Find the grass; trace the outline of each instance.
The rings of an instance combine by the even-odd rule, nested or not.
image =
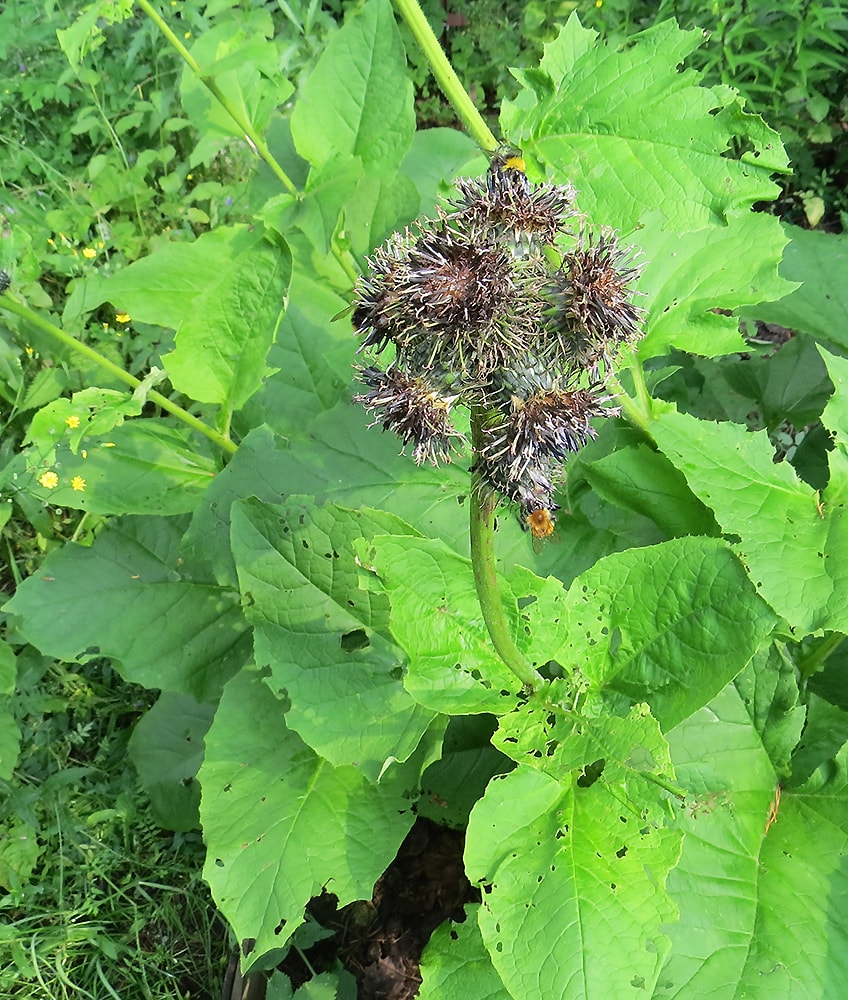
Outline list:
[[[124,1000],[199,1000],[219,996],[230,949],[226,929],[200,876],[205,851],[199,833],[177,834],[158,828],[126,754],[133,721],[148,707],[151,693],[123,682],[111,668],[100,664],[68,668],[24,650],[20,657],[23,677],[17,702],[24,748],[12,781],[0,783],[0,819],[0,997],[52,1000],[56,998],[118,998]]]

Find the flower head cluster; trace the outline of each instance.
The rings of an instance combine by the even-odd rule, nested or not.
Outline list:
[[[384,428],[397,432],[418,463],[448,460],[459,434],[450,418],[456,404],[470,407],[481,433],[475,449],[475,469],[482,486],[519,505],[532,534],[543,538],[553,531],[554,494],[564,461],[593,435],[591,419],[611,412],[599,372],[607,372],[617,347],[638,337],[642,313],[632,302],[631,284],[639,275],[631,250],[621,247],[612,231],[592,231],[575,211],[575,191],[570,185],[532,184],[526,176],[518,150],[496,154],[484,179],[459,179],[458,195],[436,219],[420,221],[414,229],[395,234],[369,259],[369,270],[356,287],[352,321],[365,349],[378,356],[390,348],[393,356],[387,367],[364,366],[357,373],[366,390],[356,397]]]

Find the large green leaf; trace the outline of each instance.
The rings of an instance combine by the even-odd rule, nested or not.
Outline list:
[[[156,703],[136,724],[129,742],[129,752],[143,786],[150,798],[154,814],[161,825],[170,830],[187,831],[199,827],[200,787],[195,777],[203,759],[204,747],[203,738],[214,717],[215,706],[201,703],[191,696],[166,691],[161,694]]]
[[[331,320],[346,307],[347,302],[322,279],[296,267],[292,274],[291,301],[266,360],[276,371],[247,403],[238,419],[238,427],[245,435],[265,422],[278,433],[290,437],[302,437],[315,417],[334,406],[349,393],[353,375],[352,368],[356,347],[350,323]]]
[[[70,544],[48,556],[38,575],[23,581],[5,611],[21,616],[20,634],[45,654],[71,662],[85,662],[104,655],[115,659],[124,679],[150,687],[189,694],[200,700],[215,700],[223,684],[246,659],[245,624],[236,593],[180,575],[176,548],[180,527],[163,518],[129,518],[112,522],[89,547]]]
[[[492,742],[504,753],[518,762],[539,769],[559,780],[570,771],[579,774],[578,787],[588,786],[600,780],[614,792],[622,807],[645,820],[660,821],[664,819],[667,796],[664,789],[677,788],[667,745],[658,725],[645,704],[634,706],[626,717],[615,716],[585,717],[576,715],[556,699],[569,693],[563,682],[553,681],[543,705],[529,704],[501,719]]]
[[[242,442],[235,457],[210,485],[210,491],[198,508],[187,541],[190,552],[213,563],[221,581],[236,583],[228,544],[230,509],[233,500],[252,495],[273,503],[288,495],[307,495],[352,507],[367,506],[387,509],[423,533],[440,535],[459,549],[468,549],[467,509],[468,473],[453,465],[439,469],[415,466],[412,461],[399,455],[399,442],[395,437],[369,428],[365,411],[344,401],[315,420],[308,433],[286,441],[276,438],[267,427],[256,427]]]
[[[807,717],[807,709],[799,703],[799,693],[796,667],[783,648],[775,643],[758,652],[748,666],[735,679],[734,683],[775,770],[780,779],[788,778],[790,770],[790,759],[797,745]]]
[[[202,788],[201,817],[208,854],[204,872],[217,904],[231,924],[239,941],[255,938],[252,958],[283,945],[303,919],[303,908],[309,900],[327,886],[343,905],[357,898],[370,898],[374,882],[394,855],[415,818],[402,794],[411,790],[387,780],[374,787],[355,766],[335,768],[316,754],[285,726],[284,702],[277,700],[257,673],[244,670],[228,684],[206,740],[206,756],[199,775]]]
[[[465,919],[461,922],[446,921],[435,930],[422,955],[420,968],[422,983],[417,995],[419,1000],[511,1000],[493,966],[482,940],[477,919],[477,905],[465,907]]]
[[[604,702],[621,707],[646,700],[664,729],[674,726],[708,701],[745,667],[773,626],[776,619],[755,592],[738,560],[722,540],[686,537],[643,549],[633,549],[606,557],[574,581],[563,604],[563,627],[568,637],[556,655],[563,666],[581,676],[591,692],[598,692]]]
[[[618,506],[633,510],[651,519],[671,537],[688,534],[718,534],[718,529],[711,511],[689,490],[684,477],[664,456],[640,442],[627,447],[622,447],[584,466],[586,479],[597,493]]]
[[[257,237],[247,226],[220,227],[190,243],[171,243],[106,277],[96,273],[74,283],[72,293],[65,306],[64,317],[66,324],[93,310],[108,301],[119,311],[126,312],[136,321],[175,329],[192,318],[195,300],[217,285],[229,262],[254,243]]]
[[[570,1000],[606,1000],[652,989],[668,950],[667,925],[677,917],[675,907],[664,888],[668,873],[680,856],[680,834],[648,825],[602,779],[582,788],[575,775],[564,774],[560,780],[524,764],[509,774],[493,781],[471,815],[464,858],[470,880],[483,884],[483,903],[478,914],[482,935],[495,969],[513,997],[561,997]]]
[[[197,401],[223,404],[228,411],[237,410],[260,388],[263,379],[270,371],[265,362],[283,312],[291,273],[291,256],[287,246],[273,244],[258,237],[219,271],[215,284],[195,299],[191,315],[177,328],[176,349],[163,358],[174,387]]]
[[[389,177],[396,171],[411,141],[414,129],[413,88],[406,71],[405,54],[389,0],[372,0],[347,20],[341,30],[334,35],[306,82],[292,113],[292,134],[299,154],[318,167],[339,153],[359,157],[370,172]]]
[[[255,8],[241,11],[238,25],[231,17],[222,23],[205,26],[191,46],[191,55],[200,64],[201,72],[196,74],[186,65],[180,84],[180,98],[183,109],[199,129],[199,141],[191,159],[192,164],[207,162],[234,137],[243,141],[244,131],[209,89],[203,77],[212,78],[231,104],[260,133],[264,133],[274,108],[283,106],[295,87],[281,75],[280,42],[272,39],[275,30],[269,9]]]
[[[733,309],[787,294],[792,285],[777,274],[782,252],[788,241],[772,216],[754,213],[734,220],[731,225],[706,227],[684,232],[662,228],[662,218],[652,215],[634,236],[635,243],[644,253],[644,271],[636,287],[646,297],[637,299],[637,304],[648,310],[644,339],[639,345],[639,352],[646,357],[662,355],[672,346],[701,355],[712,357],[744,350],[745,344],[740,334],[738,317],[729,314]]]
[[[738,693],[730,685],[714,700],[667,734],[678,782],[689,790],[686,802],[677,806],[676,825],[686,833],[681,860],[668,879],[668,889],[680,910],[680,921],[667,929],[672,941],[672,953],[659,979],[656,997],[676,997],[683,1000],[701,996],[729,1000],[746,995],[736,990],[753,938],[759,900],[758,861],[776,778],[760,738]],[[751,996],[762,996],[756,989]]]
[[[818,494],[799,479],[790,465],[773,463],[774,451],[765,433],[751,434],[736,424],[705,422],[675,411],[671,406],[655,404],[656,419],[651,426],[651,433],[661,450],[685,475],[690,489],[712,509],[723,531],[739,537],[737,550],[761,596],[796,629],[799,637],[820,628],[848,630],[848,519],[840,503],[821,506]]]
[[[254,500],[237,502],[232,511],[232,545],[248,619],[254,626],[255,662],[272,668],[268,684],[291,700],[286,725],[333,765],[354,764],[375,782],[390,759],[407,760],[434,718],[408,695],[402,684],[404,657],[388,636],[388,603],[385,596],[360,589],[353,540],[387,530],[412,531],[394,516],[375,511],[355,511],[303,502],[273,507]]]
[[[803,732],[791,758],[791,776],[788,783],[792,789],[805,783],[821,768],[826,773],[842,747],[848,740],[848,712],[811,692],[806,699],[806,717]]]
[[[755,995],[766,1000],[814,1000],[841,995],[848,975],[848,778],[848,746],[844,746],[830,766],[821,767],[803,787],[784,793],[759,855],[758,906],[755,930],[736,996]]]
[[[116,426],[107,433],[87,436],[78,447],[73,447],[69,436],[62,438],[47,455],[34,448],[27,453],[28,492],[43,502],[84,510],[97,514],[156,514],[165,516],[190,512],[196,507],[199,498],[214,479],[215,465],[204,449],[199,451],[196,433],[169,421],[137,418]],[[58,485],[52,488],[41,481],[43,474],[56,472]],[[61,400],[62,408],[70,401]]]
[[[668,735],[678,780],[688,786],[693,796],[679,813],[678,824],[686,833],[682,858],[668,880],[669,891],[680,907],[680,921],[668,929],[674,947],[655,994],[657,998],[708,996],[717,1000],[738,1000],[743,997],[808,1000],[839,995],[848,970],[848,880],[844,858],[848,849],[848,789],[845,746],[800,788],[780,791],[773,769],[750,716],[737,691],[732,686]]]
[[[848,345],[848,236],[808,230],[784,224],[784,231],[791,240],[786,248],[780,270],[781,275],[789,281],[800,283],[796,290],[777,301],[766,302],[746,308],[745,315],[811,334],[826,344],[834,344],[845,350]]]
[[[404,685],[419,702],[435,711],[456,714],[487,712],[501,714],[514,708],[522,685],[495,652],[480,609],[470,561],[436,540],[408,537],[376,536],[371,544],[362,547],[362,561],[373,567],[385,588],[391,603],[391,633],[410,658]],[[503,580],[502,598],[513,641],[521,641],[526,635],[516,597]]]
[[[673,21],[664,21],[617,49],[607,44],[595,45],[596,33],[582,27],[574,14],[555,41],[547,45],[540,69],[516,73],[524,88],[514,102],[505,102],[500,116],[504,134],[522,147],[527,155],[554,166],[578,187],[580,207],[595,221],[631,231],[645,215],[647,205],[660,212],[669,228],[685,232],[711,225],[725,226],[731,218],[744,215],[755,201],[772,199],[779,192],[770,175],[775,171],[788,172],[787,160],[778,136],[756,116],[743,114],[736,92],[727,87],[701,88],[693,71],[680,72],[678,66],[704,39],[699,31],[681,31]],[[734,139],[749,149],[739,160],[726,155]]]

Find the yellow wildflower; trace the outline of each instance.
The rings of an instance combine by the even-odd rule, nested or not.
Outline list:
[[[96,250],[92,248],[87,247],[82,250],[82,255],[87,259],[91,259],[96,258],[97,254]]]
[[[71,486],[73,490],[78,491],[84,491],[86,487],[86,481],[83,477],[79,476],[74,476],[71,481]]]
[[[116,321],[120,323],[126,323],[130,322],[131,318],[130,314],[124,313],[116,313]]]
[[[38,481],[42,487],[49,489],[53,489],[58,486],[59,480],[57,473],[51,470],[43,473],[39,476]]]
[[[76,429],[80,424],[80,420],[79,416],[75,415],[71,415],[66,418],[65,422],[70,429]]]

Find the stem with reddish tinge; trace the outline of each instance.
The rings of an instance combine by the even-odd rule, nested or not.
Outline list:
[[[483,485],[479,472],[472,471],[470,523],[471,557],[476,589],[484,620],[495,650],[510,670],[531,690],[537,690],[544,680],[527,660],[515,644],[504,610],[495,569],[494,540],[494,514],[496,499]],[[476,457],[481,446],[486,415],[480,408],[473,408],[471,417],[473,451]]]

